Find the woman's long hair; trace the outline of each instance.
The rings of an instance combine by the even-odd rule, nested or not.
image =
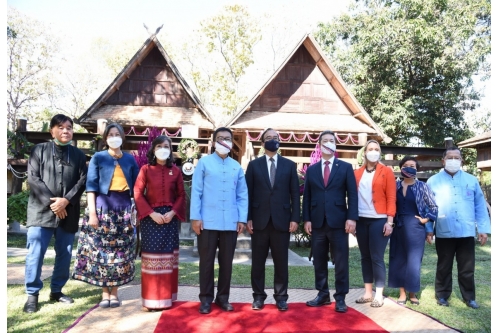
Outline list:
[[[166,141],[168,142],[170,151],[170,155],[167,159],[166,162],[166,166],[168,167],[172,167],[173,163],[173,155],[172,142],[170,138],[166,136],[162,135],[160,135],[152,141],[151,147],[149,149],[146,155],[148,160],[148,164],[153,166],[157,164],[155,153],[155,148],[158,144],[162,144]]]

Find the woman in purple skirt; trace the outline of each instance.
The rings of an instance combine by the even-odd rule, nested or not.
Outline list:
[[[135,270],[135,243],[134,228],[131,222],[131,198],[139,169],[134,157],[130,154],[120,151],[126,136],[121,126],[117,124],[110,124],[105,129],[103,137],[106,141],[106,150],[96,153],[90,160],[86,186],[88,207],[88,214],[85,218],[80,234],[77,251],[74,270],[72,277],[90,284],[102,287],[102,300],[98,305],[103,308],[120,306],[120,302],[118,298],[118,286],[131,282],[134,278]]]

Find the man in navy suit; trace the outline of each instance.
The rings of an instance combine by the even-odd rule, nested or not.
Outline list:
[[[319,141],[321,148],[322,157],[320,162],[312,165],[307,169],[303,197],[303,218],[305,231],[312,236],[312,251],[315,274],[315,286],[318,291],[317,297],[313,300],[305,302],[309,306],[314,307],[331,304],[328,283],[328,254],[331,244],[335,265],[335,283],[336,291],[333,295],[335,302],[335,311],[342,313],[348,312],[345,302],[345,296],[349,291],[349,270],[348,259],[349,251],[348,236],[350,232],[354,235],[358,218],[358,199],[356,182],[352,165],[335,158],[335,134],[330,131],[325,131],[320,134]]]
[[[288,250],[290,238],[290,233],[297,229],[300,216],[300,196],[296,163],[277,154],[279,146],[279,135],[272,129],[266,129],[261,137],[263,144],[265,155],[250,162],[245,175],[248,189],[249,203],[247,229],[251,235],[252,253],[251,281],[254,301],[251,309],[262,310],[264,302],[267,296],[265,292],[265,262],[270,248],[274,264],[274,297],[278,310],[285,312],[288,308],[287,302],[288,296],[287,292],[288,282]]]

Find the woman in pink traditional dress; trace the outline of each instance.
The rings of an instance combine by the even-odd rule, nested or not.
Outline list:
[[[165,136],[159,136],[153,142],[147,153],[148,163],[140,169],[134,189],[134,197],[138,213],[138,220],[140,221],[142,270],[141,277],[142,287],[141,291],[143,310],[148,311],[170,308],[177,298],[178,282],[179,234],[179,220],[185,220],[185,193],[182,175],[180,169],[173,164],[172,147],[171,140]]]

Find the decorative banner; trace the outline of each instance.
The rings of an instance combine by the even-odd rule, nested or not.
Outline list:
[[[290,142],[292,139],[296,142],[305,142],[306,138],[312,143],[316,143],[320,137],[318,133],[318,137],[314,138],[307,132],[300,138],[292,131],[289,136],[285,138],[277,131],[279,137],[281,142]],[[353,136],[358,134],[354,134],[348,133],[350,134],[345,134],[345,138],[343,139],[337,134],[334,135],[338,143],[342,144],[346,144],[350,139],[353,144],[357,145],[360,142],[357,140],[355,140]],[[251,141],[260,141],[263,131],[260,131],[257,137],[252,137],[247,129],[246,132],[247,138]]]
[[[143,132],[139,132],[139,134],[137,134],[135,129],[134,126],[131,126],[130,131],[125,135],[129,135],[132,133],[135,135],[144,135],[149,134],[151,130],[150,128],[146,128]],[[178,129],[177,132],[173,133],[169,133],[165,128],[163,128],[160,133],[159,135],[165,135],[169,137],[175,137],[181,132],[181,128]]]

